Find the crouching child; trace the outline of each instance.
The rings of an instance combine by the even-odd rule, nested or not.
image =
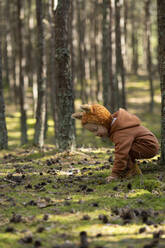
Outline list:
[[[124,109],[120,108],[116,113],[112,114],[103,106],[99,104],[94,104],[90,105],[86,104],[81,106],[82,112],[72,114],[72,118],[81,120],[82,126],[91,132],[95,135],[101,137],[108,137],[115,145],[115,157],[111,175],[107,178],[107,182],[122,178],[129,178],[142,173],[139,167],[136,162],[136,159],[146,159],[154,157],[158,152],[159,148],[159,144],[157,139],[153,133],[142,125],[139,119],[136,115],[131,114]]]

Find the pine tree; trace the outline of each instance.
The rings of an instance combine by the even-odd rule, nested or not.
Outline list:
[[[8,140],[7,131],[5,115],[5,105],[3,93],[3,89],[2,76],[2,64],[1,60],[2,62],[1,51],[1,40],[0,42],[0,149],[7,149],[8,145]]]
[[[159,47],[159,63],[160,77],[161,95],[161,161],[164,165],[165,161],[165,58],[164,54],[165,48],[165,34],[164,36],[165,30],[165,21],[164,23],[165,17],[165,0],[157,0],[157,9],[158,27],[158,35],[159,39],[158,43]]]
[[[44,143],[45,120],[46,118],[46,82],[44,78],[43,67],[43,55],[44,51],[43,42],[43,33],[42,14],[42,1],[40,0],[36,0],[36,5],[37,25],[37,37],[38,65],[37,81],[38,85],[38,98],[37,105],[36,118],[35,133],[34,140],[34,144],[39,146],[42,147]]]
[[[59,0],[57,8],[55,14],[55,82],[56,86],[55,88],[56,98],[56,102],[57,106],[56,106],[58,118],[58,124],[56,132],[56,142],[60,150],[64,151],[65,150],[70,149],[74,146],[75,140],[74,126],[74,122],[71,118],[71,115],[74,111],[74,99],[73,88],[70,69],[70,54],[68,49],[69,41],[69,16],[70,0]]]

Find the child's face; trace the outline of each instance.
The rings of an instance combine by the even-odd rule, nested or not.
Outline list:
[[[89,124],[85,124],[84,127],[85,128],[92,132],[93,133],[97,136],[102,137],[108,137],[108,129],[102,125],[93,124],[91,123],[87,123]]]

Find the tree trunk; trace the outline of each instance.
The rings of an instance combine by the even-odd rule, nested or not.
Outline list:
[[[22,28],[21,11],[21,0],[17,0],[17,11],[18,29],[18,48],[19,66],[19,95],[21,114],[21,144],[23,144],[27,143],[27,117],[25,105],[25,91],[23,73],[23,68],[22,64],[23,54],[23,48],[22,43],[23,45],[22,34]]]
[[[4,37],[3,48],[3,52],[2,50],[3,56],[3,61],[4,81],[5,85],[10,89],[10,83],[9,74],[10,76],[9,69],[9,59],[8,50],[9,34],[9,23],[10,9],[10,5],[9,0],[6,0],[4,10],[3,22],[3,30],[4,34],[3,34],[5,38]],[[9,96],[11,99],[11,94],[9,90]]]
[[[70,65],[70,54],[68,49],[69,41],[69,29],[68,31],[69,23],[69,16],[70,0],[59,0],[55,14],[55,73],[55,80],[56,88],[55,86],[56,94],[56,99],[58,119],[58,129],[56,129],[56,138],[58,146],[61,151],[64,151],[68,149],[72,149],[74,147],[75,143],[74,121],[71,119],[71,115],[74,111],[74,101],[73,86],[71,78]]]
[[[135,6],[136,2],[134,0],[132,1],[131,12],[132,13],[131,20],[132,28],[131,33],[132,31],[131,39],[132,55],[132,63],[131,68],[134,74],[137,75],[138,73],[139,62],[138,47],[137,29],[137,28],[135,24]]]
[[[33,63],[33,59],[32,52],[33,50],[32,37],[31,27],[32,23],[31,25],[32,12],[31,14],[32,10],[32,5],[31,0],[28,0],[27,5],[28,3],[28,15],[27,20],[28,18],[27,23],[28,27],[27,28],[27,40],[28,42],[26,50],[27,50],[26,61],[27,72],[28,80],[28,84],[31,88],[33,85],[33,69],[34,69]]]
[[[99,29],[98,24],[99,26],[98,15],[98,5],[97,1],[95,1],[94,14],[94,38],[95,36],[94,43],[94,54],[95,68],[95,72],[96,88],[96,100],[98,101],[100,100],[99,97],[101,85],[100,86],[99,70],[99,60],[98,56],[99,52],[98,53],[99,48],[98,39]]]
[[[128,0],[124,0],[124,56],[125,66],[127,70],[126,64],[127,66],[128,54],[128,47],[127,43],[128,35],[128,26],[127,28],[128,24],[128,16],[129,4]]]
[[[158,39],[159,55],[159,64],[160,78],[161,96],[161,160],[162,164],[165,164],[165,34],[165,11],[165,0],[157,0],[157,10],[158,28],[158,33],[159,41]]]
[[[74,47],[73,42],[74,30],[74,26],[73,22],[74,18],[74,1],[71,1],[70,14],[70,24],[69,31],[70,29],[69,40],[70,47],[71,59],[71,73],[73,85],[74,88],[74,84],[75,70],[75,60]]]
[[[110,77],[109,74],[110,76],[109,68],[110,70],[109,63],[109,27],[108,23],[110,22],[108,21],[109,15],[109,0],[103,0],[103,10],[102,29],[102,73],[103,91],[103,102],[105,107],[110,110],[110,103],[109,105],[110,99]]]
[[[51,35],[50,40],[49,54],[50,62],[50,73],[49,77],[50,95],[51,109],[54,125],[54,135],[56,138],[56,130],[58,130],[58,117],[57,113],[56,92],[55,72],[55,45],[54,47],[55,41],[55,34],[54,29],[55,25],[54,20],[54,0],[49,0],[49,15],[50,31]]]
[[[12,93],[15,105],[18,105],[19,103],[19,90],[16,78],[17,78],[16,72],[16,68],[17,54],[17,34],[18,26],[16,22],[17,14],[17,9],[16,0],[15,3],[11,3],[10,14],[9,19],[10,17],[10,25],[11,43],[11,75],[12,81],[11,79]]]
[[[46,108],[46,81],[44,78],[43,65],[44,63],[43,58],[44,52],[43,37],[43,33],[42,14],[42,1],[40,0],[36,0],[36,6],[37,26],[37,44],[38,66],[37,80],[38,90],[38,98],[37,105],[36,120],[35,131],[34,140],[34,144],[40,147],[42,147],[44,144],[44,134],[45,128]]]
[[[146,0],[145,3],[145,32],[146,50],[146,60],[148,75],[150,87],[150,110],[151,114],[153,112],[154,104],[154,92],[153,81],[152,64],[151,44],[151,40],[150,42],[151,36],[151,17],[150,12],[151,2],[150,0]]]
[[[122,0],[116,0],[115,3],[115,34],[116,40],[115,38],[116,44],[116,48],[115,46],[116,52],[116,77],[118,87],[120,82],[121,86],[121,101],[119,100],[120,96],[119,94],[118,96],[119,106],[126,108],[126,101],[125,84],[125,73],[123,59],[121,43],[121,35],[120,18],[120,11],[122,3],[123,3]],[[117,89],[119,92],[119,87]]]
[[[116,108],[115,90],[114,79],[114,70],[113,55],[113,51],[112,47],[113,45],[112,32],[114,31],[112,31],[114,27],[113,16],[113,12],[112,1],[110,0],[109,5],[110,14],[109,27],[109,69],[110,85],[110,110],[112,113],[115,112]]]
[[[95,75],[94,70],[95,65],[94,58],[95,60],[94,53],[95,40],[94,31],[94,14],[96,14],[92,12],[90,16],[88,17],[89,19],[89,26],[88,24],[89,29],[88,42],[89,43],[88,50],[88,54],[89,72],[89,77],[88,82],[89,80],[90,93],[89,91],[90,96],[90,100],[91,102],[95,102],[95,83],[94,79]],[[94,4],[92,1],[89,6],[90,6],[90,8],[94,10]]]
[[[7,149],[8,147],[8,140],[7,131],[5,115],[5,104],[3,95],[3,91],[2,74],[2,64],[1,47],[1,40],[0,43],[0,150],[3,149]]]
[[[86,89],[85,81],[86,81],[85,60],[85,52],[86,54],[85,47],[85,9],[85,1],[83,0],[77,0],[77,22],[78,40],[78,78],[80,81],[81,89],[81,93],[80,97],[82,101],[83,105],[87,100]]]

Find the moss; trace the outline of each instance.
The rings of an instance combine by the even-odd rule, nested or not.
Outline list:
[[[43,152],[36,149],[34,154],[38,155],[33,157],[33,148],[28,147],[28,152],[22,149],[18,149],[10,155],[6,153],[6,158],[2,160],[0,168],[3,173],[1,177],[1,225],[0,229],[1,233],[1,247],[11,247],[12,243],[16,248],[21,247],[19,240],[28,234],[21,231],[25,229],[32,234],[34,243],[36,239],[41,240],[43,246],[47,248],[56,244],[62,244],[67,240],[79,244],[79,234],[82,230],[87,232],[89,241],[91,247],[102,245],[108,247],[127,247],[130,245],[138,245],[135,247],[142,247],[152,239],[152,232],[157,231],[156,227],[152,226],[143,234],[138,233],[141,226],[145,226],[140,217],[132,218],[129,224],[124,224],[124,220],[118,215],[114,214],[113,209],[145,209],[158,214],[152,214],[149,220],[158,225],[160,229],[165,230],[163,222],[164,218],[164,206],[165,198],[164,189],[165,181],[163,177],[160,182],[157,178],[160,172],[153,170],[144,174],[144,183],[140,184],[139,178],[137,177],[121,182],[105,183],[105,177],[109,174],[109,170],[104,165],[112,154],[113,150],[101,149],[81,149],[74,153],[57,153],[51,146]],[[3,180],[10,172],[14,176],[21,176],[23,173],[26,177],[18,184],[11,183]],[[19,223],[10,222],[13,213],[21,215],[22,219]],[[98,216],[106,215],[108,219],[108,224],[104,223]],[[8,226],[12,226],[15,231],[9,234],[5,231]],[[52,159],[56,162],[49,167],[45,161]],[[36,230],[41,226],[45,229],[41,233]],[[16,173],[15,168],[24,170],[22,173]],[[56,173],[55,175],[48,172],[51,167]],[[131,189],[128,187],[128,183],[132,185]],[[83,216],[89,216],[86,221]],[[46,183],[41,188],[42,183]],[[152,161],[149,162],[152,167]],[[25,154],[28,154],[27,158]]]
[[[161,184],[161,182],[153,179],[147,179],[149,180],[144,180],[144,186],[143,187],[149,191],[152,192],[152,190],[156,190],[160,188]]]
[[[0,207],[1,211],[0,218],[0,230],[1,234],[0,243],[0,247],[5,248],[13,247],[18,248],[25,247],[34,247],[35,240],[41,240],[42,247],[49,248],[67,242],[72,242],[78,245],[80,244],[80,240],[79,236],[81,231],[86,231],[88,236],[90,247],[94,247],[103,246],[116,248],[121,247],[126,248],[130,246],[140,248],[152,242],[153,232],[157,232],[160,230],[165,230],[164,218],[165,186],[165,179],[163,167],[159,165],[157,156],[150,160],[140,161],[140,166],[143,173],[143,181],[138,176],[125,181],[121,181],[110,183],[105,183],[105,179],[110,173],[112,166],[112,162],[109,162],[109,157],[113,157],[114,147],[110,142],[106,143],[81,128],[80,122],[76,121],[77,131],[77,141],[79,148],[75,152],[65,153],[58,153],[58,151],[54,146],[54,140],[53,121],[49,120],[48,124],[49,126],[46,144],[42,150],[30,145],[33,142],[34,126],[35,121],[31,112],[28,112],[28,134],[30,142],[23,147],[19,147],[20,142],[19,121],[19,113],[13,110],[13,106],[9,105],[12,116],[8,115],[7,121],[9,137],[9,150],[2,150],[0,156],[1,161],[0,168]],[[137,114],[142,120],[143,124],[160,137],[160,91],[158,86],[159,82],[155,82],[156,89],[155,100],[155,107],[153,116],[148,113],[148,106],[149,100],[148,89],[149,85],[145,78],[136,79],[131,77],[127,85],[128,105],[130,112]],[[127,223],[121,216],[114,213],[114,209],[126,209],[145,210],[149,215],[150,226],[143,222],[141,216],[135,216]],[[32,233],[33,239],[31,244],[21,243],[19,240],[29,234],[27,233]],[[19,223],[10,222],[13,213],[21,215],[22,219]],[[26,176],[19,182],[10,180],[6,180],[8,174],[18,177]],[[99,216],[104,215],[108,217],[108,223],[103,223]],[[14,228],[14,232],[6,232],[6,228],[10,226]],[[139,233],[140,227],[146,227],[145,233]],[[159,241],[160,247],[163,247],[164,235]],[[76,103],[80,104],[80,99],[76,99]],[[83,219],[85,215],[88,216],[87,220]],[[54,161],[50,164],[46,161]],[[65,57],[65,50],[63,54]]]

